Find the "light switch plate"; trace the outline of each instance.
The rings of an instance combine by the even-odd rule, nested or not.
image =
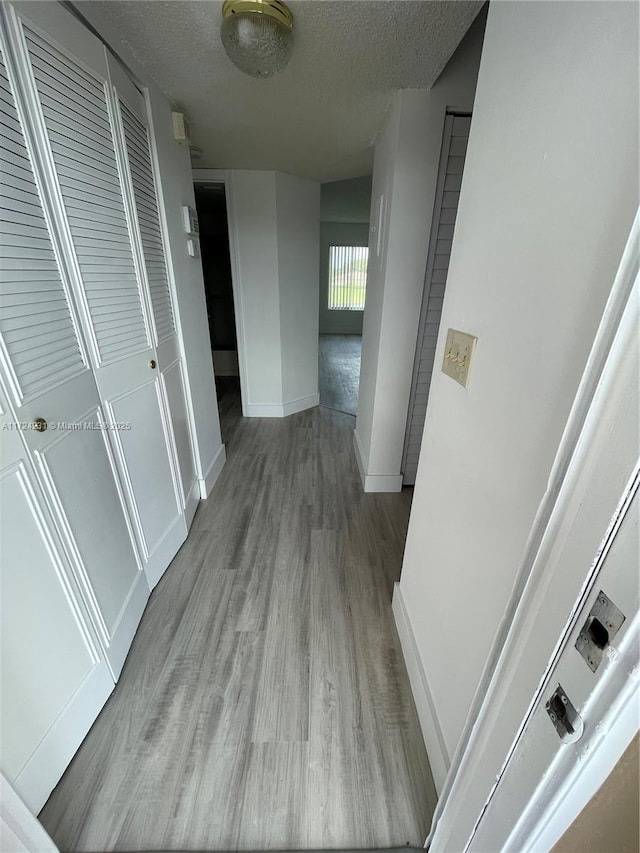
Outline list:
[[[466,333],[450,328],[448,330],[442,367],[442,371],[464,387],[468,387],[471,364],[475,350],[477,338]]]

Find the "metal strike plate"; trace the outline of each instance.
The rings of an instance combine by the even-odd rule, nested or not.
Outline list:
[[[625,620],[624,614],[615,606],[604,592],[600,591],[575,643],[575,647],[592,671],[596,672],[602,660],[605,650],[609,646]]]
[[[585,724],[559,683],[556,689],[545,705],[548,714],[559,736],[564,743],[574,743],[582,736]]]

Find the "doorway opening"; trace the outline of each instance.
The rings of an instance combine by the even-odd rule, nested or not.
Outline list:
[[[225,186],[223,182],[202,182],[194,185],[199,227],[200,247],[211,345],[216,383],[218,405],[220,409],[231,400],[240,404],[240,379],[232,273],[230,251],[229,232]]]
[[[320,405],[353,415],[357,414],[362,338],[362,316],[365,304],[368,255],[368,247],[364,245],[345,245],[330,241],[326,243],[322,240],[321,287],[321,298],[324,303],[321,307],[320,317],[319,356],[319,383]]]
[[[357,412],[360,374],[363,322],[366,294],[372,175],[357,178],[323,183],[321,189],[319,296],[319,387],[320,405],[355,416]]]

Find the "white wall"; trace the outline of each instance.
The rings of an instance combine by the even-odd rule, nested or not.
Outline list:
[[[318,405],[318,319],[320,184],[316,182],[281,173],[276,173],[276,193],[281,344],[282,350],[282,396],[286,412]]]
[[[320,222],[320,276],[319,299],[319,330],[321,334],[345,334],[362,335],[364,311],[347,310],[349,311],[329,310],[328,305],[329,263],[329,250],[331,245],[360,246],[367,246],[369,242],[369,227],[368,220],[360,223],[353,222]]]
[[[323,183],[321,187],[321,206],[320,217],[323,222],[346,223],[365,223],[369,221],[369,216],[371,203],[372,175],[357,178]]]
[[[431,90],[403,90],[397,94],[389,121],[376,145],[370,222],[372,228],[365,314],[358,411],[355,434],[356,451],[365,491],[399,491],[403,485],[400,470],[427,254],[445,115],[447,107],[471,110],[482,44],[484,20],[481,16],[474,24],[436,83]]]
[[[233,232],[236,256],[234,286],[236,321],[239,326],[238,344],[241,374],[244,381],[243,394],[243,409],[245,416],[269,412],[265,407],[283,407],[279,293],[276,203],[276,172],[260,171],[232,171],[228,186],[229,227]]]
[[[201,264],[199,260],[188,257],[182,218],[182,205],[195,206],[189,147],[178,144],[173,137],[170,103],[154,82],[121,42],[121,34],[114,30],[105,16],[92,4],[83,4],[82,14],[119,55],[146,89],[151,115],[152,133],[160,170],[159,192],[168,230],[168,262],[176,289],[179,327],[182,333],[185,376],[191,424],[193,428],[196,469],[204,491],[210,489],[224,461],[224,448],[221,438]]]
[[[241,377],[243,382],[243,414],[248,417],[281,417],[318,404],[318,273],[320,188],[318,183],[281,173],[239,170],[230,172],[227,184],[230,236],[233,252],[234,291]]]
[[[414,695],[427,694],[418,704],[430,755],[443,751],[445,766],[454,753],[480,676],[505,608],[549,472],[638,204],[638,6],[630,3],[494,3],[490,7],[438,345],[440,359],[448,326],[478,335],[470,386],[466,390],[438,371],[432,381],[399,592],[413,640],[403,646],[412,663]]]

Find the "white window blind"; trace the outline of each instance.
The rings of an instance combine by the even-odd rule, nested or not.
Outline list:
[[[365,301],[368,257],[368,247],[358,246],[347,246],[331,245],[329,252],[329,270],[328,309],[333,310],[363,310],[365,306]]]

